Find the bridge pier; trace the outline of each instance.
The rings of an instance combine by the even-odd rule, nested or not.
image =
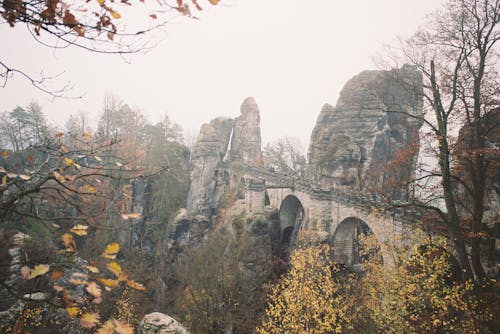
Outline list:
[[[265,192],[266,188],[265,181],[261,180],[249,179],[246,185],[246,192],[245,196],[247,205],[247,212],[253,214],[263,214],[265,205]]]
[[[332,211],[331,192],[323,191],[315,191],[310,195],[311,201],[311,207],[309,221],[309,229],[316,232],[321,241],[327,241],[330,235],[331,226],[333,222]]]

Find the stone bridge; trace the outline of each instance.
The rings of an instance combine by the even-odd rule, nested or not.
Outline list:
[[[357,237],[361,234],[374,234],[378,242],[384,243],[397,236],[403,236],[408,233],[412,222],[420,220],[419,212],[401,208],[397,209],[382,210],[382,203],[362,193],[336,189],[325,190],[315,187],[313,183],[304,178],[294,177],[260,168],[245,166],[245,199],[248,212],[254,214],[264,213],[265,207],[269,206],[279,210],[282,243],[291,244],[299,231],[312,232],[321,242],[329,242],[333,247],[335,260],[339,263],[347,265],[355,265],[357,261],[356,247]],[[385,263],[391,261],[383,253]]]

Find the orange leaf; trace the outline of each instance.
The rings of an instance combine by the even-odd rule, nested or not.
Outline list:
[[[63,271],[58,270],[54,270],[53,272],[52,270],[51,276],[51,280],[59,280],[63,275],[64,274]]]
[[[75,243],[72,235],[68,233],[64,233],[61,237],[63,244],[66,248],[68,251],[73,252],[76,250],[76,245]]]
[[[220,0],[209,0],[209,2],[213,5],[217,5],[218,4]]]
[[[115,19],[120,19],[121,17],[121,15],[117,12],[111,9],[109,11],[111,16]]]
[[[146,289],[144,285],[136,282],[132,280],[128,280],[127,283],[127,285],[134,289],[142,291],[145,291]]]
[[[2,151],[0,151],[0,156],[5,157],[7,157],[9,154],[9,152],[4,150]]]

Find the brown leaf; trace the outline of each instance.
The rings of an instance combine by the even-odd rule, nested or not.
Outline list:
[[[149,16],[153,19],[157,19],[157,15],[155,14],[150,14]]]

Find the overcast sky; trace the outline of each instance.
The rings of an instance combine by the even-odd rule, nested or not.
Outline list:
[[[13,29],[4,24],[0,26],[0,37],[2,44],[0,59],[11,66],[20,68],[30,73],[63,74],[57,79],[62,84],[69,80],[75,85],[74,94],[85,93],[84,98],[77,100],[53,99],[34,89],[25,79],[13,77],[0,92],[0,111],[11,110],[17,105],[23,106],[34,100],[40,103],[51,122],[61,124],[71,114],[81,110],[96,120],[100,111],[105,91],[121,96],[128,104],[141,108],[151,121],[157,121],[166,112],[187,131],[198,133],[200,125],[217,116],[238,117],[241,103],[248,96],[254,96],[260,108],[263,143],[285,136],[298,137],[307,149],[311,132],[323,103],[335,104],[342,87],[348,79],[363,70],[376,68],[372,60],[385,44],[394,44],[397,36],[410,36],[423,21],[424,16],[438,7],[442,0],[365,0],[351,1],[329,0],[222,0],[220,4],[202,12],[199,20],[177,20],[168,25],[162,43],[145,55],[134,55],[130,64],[118,56],[93,54],[75,48],[55,51],[36,43],[22,25]]]

